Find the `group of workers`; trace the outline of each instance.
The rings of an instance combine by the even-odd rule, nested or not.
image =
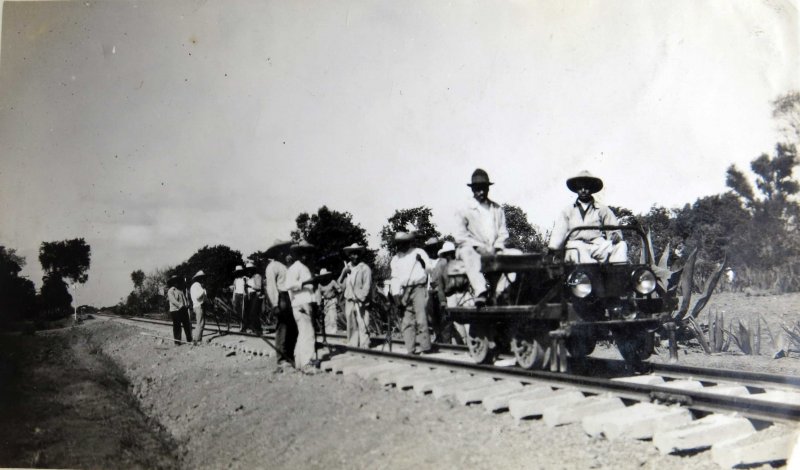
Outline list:
[[[458,214],[454,242],[428,239],[421,249],[412,230],[401,230],[394,234],[395,253],[390,262],[389,298],[402,314],[401,330],[406,349],[411,354],[425,354],[433,351],[429,327],[430,317],[444,340],[465,335],[462,325],[453,325],[455,330],[448,332],[439,321],[445,308],[458,306],[467,291],[471,305],[482,307],[490,297],[486,278],[481,270],[481,256],[522,253],[506,246],[509,235],[502,206],[488,198],[490,186],[494,184],[483,169],[475,169],[469,184],[473,196]],[[279,360],[291,362],[299,369],[311,369],[315,348],[315,337],[312,316],[317,304],[324,313],[323,327],[329,332],[336,331],[341,295],[344,300],[344,312],[348,345],[369,348],[368,324],[373,280],[371,269],[363,259],[367,248],[355,243],[343,249],[347,260],[337,280],[325,268],[313,277],[310,267],[314,247],[305,241],[291,245],[288,255],[277,255],[275,250],[267,250],[268,263],[263,280],[250,262],[245,268],[236,267],[232,289],[234,311],[241,313],[242,329],[261,334],[260,312],[264,303],[273,311],[277,322],[275,346]],[[618,224],[617,218],[608,207],[595,201],[593,195],[604,187],[602,180],[585,171],[567,180],[567,188],[577,194],[577,199],[559,214],[544,254],[563,251],[566,262],[581,263],[602,262],[627,263],[627,246],[619,230],[602,231],[596,228],[573,230],[579,227],[613,226]],[[169,283],[168,297],[176,341],[180,339],[180,329],[185,329],[187,341],[192,342],[187,301],[173,277]],[[201,341],[207,299],[203,283],[205,276],[201,269],[193,278],[190,290],[191,304],[197,319],[194,340]]]

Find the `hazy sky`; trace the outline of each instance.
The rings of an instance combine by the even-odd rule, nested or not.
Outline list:
[[[653,204],[675,207],[724,190],[725,170],[732,162],[744,169],[759,153],[770,152],[780,137],[771,115],[771,99],[800,85],[798,10],[791,2],[778,0],[515,2],[417,0],[4,2],[0,46],[0,242],[28,257],[24,273],[41,285],[37,251],[41,242],[84,236],[93,249],[88,283],[77,290],[75,303],[113,304],[132,290],[130,271],[179,264],[204,244],[225,244],[247,255],[287,236],[298,213],[323,206],[348,211],[371,235],[372,248],[378,248],[378,231],[395,209],[427,204],[442,232],[453,231],[453,213],[471,196],[466,184],[475,166],[485,168],[496,183],[489,197],[520,206],[534,223],[547,231],[558,209],[573,200],[564,179],[585,168],[604,178],[607,188],[598,199],[643,213]]]

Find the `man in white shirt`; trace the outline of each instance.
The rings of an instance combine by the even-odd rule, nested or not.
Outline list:
[[[484,170],[478,168],[473,172],[471,182],[467,185],[472,189],[473,196],[466,208],[457,213],[457,229],[454,235],[457,246],[457,258],[464,262],[467,276],[475,296],[475,306],[481,306],[485,304],[487,295],[487,285],[486,280],[481,270],[481,256],[495,254],[504,250],[506,241],[509,235],[506,225],[505,215],[501,206],[488,198],[489,188],[493,184]]]
[[[415,235],[405,232],[397,232],[394,239],[397,247],[397,251],[390,261],[391,276],[390,285],[391,294],[403,312],[403,318],[401,327],[406,349],[409,354],[427,353],[431,351],[431,344],[426,311],[428,278],[427,267],[433,265],[426,254],[422,249],[411,246]]]
[[[627,243],[623,241],[621,232],[617,230],[602,232],[598,230],[581,230],[568,235],[573,228],[585,226],[618,225],[618,220],[614,213],[606,206],[595,201],[592,195],[603,188],[602,179],[592,176],[588,171],[584,171],[567,180],[567,187],[572,191],[578,194],[577,200],[561,212],[556,220],[548,246],[548,251],[566,249],[565,261],[579,263],[594,263],[599,262],[622,263],[628,262],[627,251]]]
[[[367,248],[354,243],[343,250],[350,260],[340,274],[339,281],[344,287],[345,310],[348,344],[354,347],[369,348],[370,341],[367,329],[369,318],[367,307],[372,285],[372,272],[368,265],[363,261],[363,254]]]
[[[292,245],[292,254],[296,261],[287,269],[284,287],[289,293],[294,319],[297,325],[298,333],[297,340],[294,350],[295,367],[307,371],[314,368],[311,360],[315,351],[315,335],[312,320],[312,304],[316,301],[311,272],[306,264],[314,247],[303,240],[300,244]]]
[[[246,331],[246,292],[247,278],[245,275],[245,271],[241,265],[236,265],[234,272],[234,278],[232,288],[232,303],[234,311],[241,323],[241,332]]]
[[[293,315],[289,295],[285,287],[287,268],[278,258],[280,256],[275,249],[274,258],[269,258],[269,263],[265,270],[265,279],[267,299],[276,318],[275,348],[279,353],[278,362],[284,360],[292,362],[297,335],[297,327]],[[277,242],[271,249],[282,244]]]
[[[197,323],[195,328],[194,341],[195,344],[202,341],[203,331],[205,324],[204,310],[207,298],[205,289],[203,286],[206,277],[204,272],[200,270],[192,277],[193,283],[190,289],[190,295]]]

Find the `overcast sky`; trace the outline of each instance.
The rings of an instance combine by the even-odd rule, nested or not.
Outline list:
[[[225,244],[247,255],[289,235],[298,212],[313,212],[322,205],[349,212],[370,233],[372,248],[378,248],[378,231],[395,209],[428,205],[441,231],[453,231],[453,213],[471,197],[465,184],[476,167],[486,168],[495,184],[489,197],[520,206],[534,224],[548,231],[558,209],[572,201],[564,180],[584,168],[603,178],[607,188],[597,198],[644,213],[653,204],[676,207],[725,190],[725,169],[733,162],[741,168],[780,140],[769,101],[800,85],[798,11],[788,0],[513,2],[419,0],[169,1],[4,2],[0,44],[0,245],[18,249],[29,261],[23,273],[42,284],[37,254],[39,243],[83,236],[93,249],[88,283],[77,290],[76,304],[112,305],[132,290],[130,271],[178,264],[205,244]]]

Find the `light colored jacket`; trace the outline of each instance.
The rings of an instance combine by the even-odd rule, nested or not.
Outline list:
[[[580,202],[576,200],[576,202],[562,210],[555,222],[554,228],[547,246],[552,249],[558,249],[562,247],[570,230],[577,227],[586,226],[617,225],[619,220],[608,207],[593,200],[589,205],[585,214],[582,216],[579,207]],[[573,233],[569,240],[575,240],[590,241],[603,236],[603,232],[599,230],[583,230]],[[606,237],[610,237],[611,230]],[[621,232],[616,231],[622,236]]]
[[[363,303],[368,297],[370,292],[372,280],[371,278],[372,274],[371,270],[366,263],[360,262],[357,266],[351,267],[351,271],[344,280],[344,299]]]
[[[199,282],[194,282],[190,289],[190,294],[193,306],[197,307],[204,304],[206,300],[206,291]]]
[[[300,261],[297,260],[287,269],[284,286],[289,293],[291,301],[291,305],[295,306],[313,303],[316,299],[312,285],[303,283],[311,280],[312,276],[308,267]]]
[[[458,247],[467,246],[491,248],[504,248],[509,235],[506,225],[505,215],[501,206],[488,199],[488,205],[482,207],[475,199],[471,199],[466,208],[457,213],[457,229],[453,237]]]
[[[279,261],[273,260],[268,265],[265,270],[265,280],[267,296],[271,306],[276,307],[278,306],[278,302],[279,292],[286,291],[284,286],[287,269],[285,265]]]
[[[174,312],[179,311],[181,308],[188,307],[188,303],[184,294],[181,290],[176,288],[177,287],[171,286],[167,292],[167,296],[169,304],[169,311]]]
[[[413,248],[407,252],[395,254],[390,261],[391,277],[390,283],[392,295],[399,295],[404,287],[422,285],[427,285],[427,270],[432,264],[426,253],[421,248]],[[425,264],[425,268],[417,261],[417,256],[420,256]]]

